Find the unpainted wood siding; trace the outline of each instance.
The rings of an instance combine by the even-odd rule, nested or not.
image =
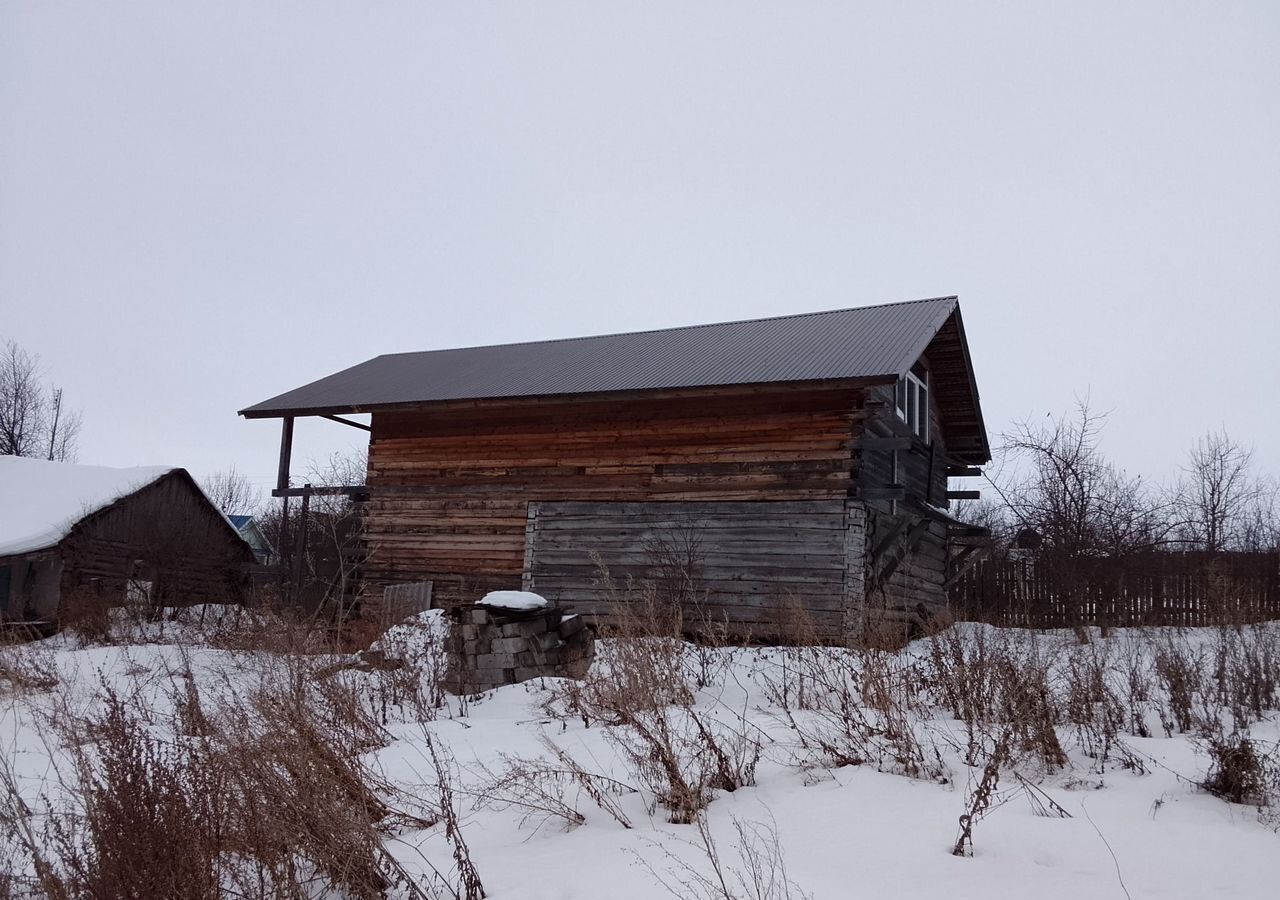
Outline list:
[[[910,637],[945,612],[947,604],[945,581],[947,569],[947,531],[944,523],[917,515],[901,514],[896,516],[872,511],[868,517],[867,546],[880,549],[880,553],[869,561],[866,607],[869,630],[884,632],[887,637]],[[887,545],[881,546],[886,537],[893,537]]]
[[[847,510],[858,501],[815,500],[807,501],[601,503],[597,502],[543,502],[531,504],[526,588],[584,614],[607,618],[616,602],[647,596],[663,604],[682,604],[687,630],[726,625],[737,638],[775,638],[786,628],[788,609],[803,608],[820,636],[829,639],[845,634],[852,604],[861,600],[863,530],[861,516],[850,517]]]
[[[766,390],[665,398],[636,397],[602,402],[529,403],[487,409],[383,413],[373,415],[365,522],[368,557],[365,572],[368,593],[388,583],[432,579],[437,606],[473,601],[486,590],[519,587],[525,564],[525,534],[529,501],[667,502],[844,500],[857,490],[854,446],[864,414],[861,388],[834,390]]]
[[[251,549],[183,473],[173,473],[80,521],[58,547],[62,561],[61,600],[64,609],[82,590],[119,599],[130,577],[152,582],[157,600],[167,605],[189,605],[207,602],[239,602],[245,585],[248,568],[255,560]]]
[[[865,449],[860,456],[859,474],[868,510],[867,627],[893,641],[915,632],[946,609],[947,525],[920,512],[919,503],[945,510],[948,506],[946,431],[934,379],[930,378],[929,405],[929,442],[919,439],[896,413],[894,385],[875,386],[867,390],[867,406],[875,412],[865,422],[865,435],[909,439],[909,449]],[[895,501],[875,492],[882,485],[898,485],[904,490],[903,500]],[[927,355],[917,363],[917,375],[930,367]]]
[[[869,436],[902,438],[911,440],[910,449],[867,449],[862,451],[859,462],[859,477],[862,487],[870,489],[867,503],[874,509],[886,512],[891,510],[890,501],[873,495],[876,488],[895,484],[904,488],[906,495],[942,509],[947,508],[946,436],[940,408],[934,390],[929,391],[930,420],[929,439],[927,443],[914,435],[906,423],[898,417],[895,406],[895,387],[891,384],[867,388],[867,404],[871,413],[866,420],[864,433]],[[896,482],[894,467],[895,454],[897,459]]]

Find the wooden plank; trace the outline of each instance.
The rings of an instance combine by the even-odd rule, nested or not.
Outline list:
[[[289,485],[292,447],[294,428],[294,417],[284,417],[282,421],[281,441],[278,465],[278,472],[276,490],[282,491],[288,489]]]

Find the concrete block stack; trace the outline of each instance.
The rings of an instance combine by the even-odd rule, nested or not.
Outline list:
[[[447,642],[448,666],[445,688],[455,694],[473,693],[545,676],[579,678],[586,674],[594,652],[594,636],[581,617],[554,606],[524,610],[478,604],[448,611],[451,627]]]

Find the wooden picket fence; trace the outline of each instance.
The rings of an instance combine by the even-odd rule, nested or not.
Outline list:
[[[1059,561],[1048,558],[1007,559],[989,558],[976,561],[954,578],[949,588],[951,606],[958,618],[1009,626],[1052,628],[1086,625],[1123,626],[1153,625],[1196,626],[1280,619],[1280,554],[1151,553],[1120,560]]]

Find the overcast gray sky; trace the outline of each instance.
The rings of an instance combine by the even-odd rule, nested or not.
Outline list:
[[[1280,2],[1127,3],[440,3],[0,2],[0,333],[36,353],[84,416],[80,461],[112,465],[174,463],[200,475],[233,464],[265,484],[274,470],[278,424],[239,420],[237,409],[380,353],[639,329],[960,294],[989,429],[1069,407],[1081,393],[1112,413],[1104,444],[1120,463],[1159,478],[1171,475],[1197,434],[1220,425],[1255,446],[1262,467],[1280,473],[1276,351],[1280,336]],[[299,428],[298,454],[320,456],[360,435],[329,423]]]

